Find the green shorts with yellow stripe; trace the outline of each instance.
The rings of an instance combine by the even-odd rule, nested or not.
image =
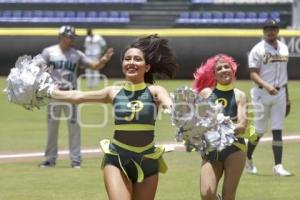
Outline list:
[[[112,165],[120,169],[132,183],[141,182],[146,178],[156,174],[159,172],[164,173],[167,171],[167,166],[163,159],[164,147],[155,147],[154,144],[150,144],[145,147],[135,147],[127,145],[115,140],[109,141],[111,140],[102,140],[100,143],[101,148],[105,154],[102,163],[102,169],[107,165]]]

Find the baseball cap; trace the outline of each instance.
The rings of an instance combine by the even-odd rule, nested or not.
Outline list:
[[[277,20],[272,19],[268,19],[264,22],[263,29],[268,28],[279,28],[279,26],[277,22],[275,21]]]
[[[67,37],[74,38],[76,36],[77,36],[75,32],[75,28],[73,26],[65,25],[63,26],[61,26],[59,30],[59,35],[62,35]]]

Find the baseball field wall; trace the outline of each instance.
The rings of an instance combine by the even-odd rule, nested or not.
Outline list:
[[[197,67],[209,57],[220,53],[224,53],[234,57],[239,64],[239,67],[237,75],[239,79],[249,79],[249,72],[247,66],[247,55],[252,47],[261,40],[262,34],[262,30],[248,29],[95,29],[94,32],[102,35],[106,40],[109,47],[113,47],[115,51],[113,58],[101,72],[109,77],[122,77],[120,61],[120,54],[125,47],[133,40],[137,37],[150,34],[157,34],[168,39],[170,45],[173,49],[176,55],[181,68],[177,74],[176,78],[181,79],[191,79],[193,73]],[[57,28],[0,28],[0,75],[5,76],[9,73],[11,67],[13,67],[15,62],[18,57],[25,54],[30,55],[36,55],[41,52],[43,48],[58,43]],[[279,39],[287,44],[290,52],[290,56],[288,68],[289,79],[300,79],[300,30],[281,30]],[[76,48],[83,50],[83,43],[86,29],[77,29],[78,36],[76,40]]]

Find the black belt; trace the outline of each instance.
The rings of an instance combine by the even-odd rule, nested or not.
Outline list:
[[[281,88],[285,88],[287,84],[282,85],[280,88],[280,86],[276,86],[275,88],[278,92]],[[259,89],[263,89],[263,86],[258,86]]]

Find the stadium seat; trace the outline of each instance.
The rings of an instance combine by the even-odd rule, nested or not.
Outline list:
[[[76,15],[74,11],[66,11],[66,17],[69,18],[75,18]]]
[[[44,17],[46,21],[51,21],[52,18],[54,18],[55,12],[50,10],[46,10],[48,11],[44,11]]]
[[[36,18],[42,18],[44,15],[43,11],[39,10],[34,10],[33,13],[33,17]]]
[[[226,23],[224,24],[229,23],[234,23],[234,12],[228,11],[226,12],[224,12],[223,17],[223,23]]]
[[[98,18],[97,20],[98,16],[98,12],[94,11],[88,11],[87,14],[86,21],[89,22],[98,22],[99,20]]]
[[[188,23],[195,24],[199,23],[201,14],[199,13],[201,12],[194,11],[190,13]]]
[[[280,12],[274,11],[270,13],[270,18],[276,21],[276,22],[280,22]]]
[[[98,16],[96,11],[88,11],[87,16],[89,18],[97,18]]]
[[[264,23],[269,17],[269,16],[268,12],[263,11],[258,13],[257,23]]]
[[[0,3],[51,3],[55,4],[66,3],[74,4],[79,3],[131,3],[136,4],[145,3],[148,1],[146,0],[0,0]]]
[[[192,0],[192,3],[201,4],[213,4],[214,2],[214,0]]]
[[[23,11],[23,18],[28,18],[29,19],[33,17],[33,11],[29,10],[25,10],[27,11]]]
[[[84,11],[77,11],[76,14],[77,21],[81,21],[85,19],[86,15],[86,12]]]
[[[12,17],[15,18],[21,18],[23,14],[24,13],[20,10],[16,10],[12,11]]]
[[[119,19],[119,12],[115,11],[110,11],[109,13],[109,17],[108,22],[112,22],[113,23],[121,21]]]
[[[99,21],[107,22],[108,20],[108,12],[104,11],[99,11],[98,13],[98,17]]]
[[[76,22],[76,15],[75,11],[66,11],[64,21],[67,22]]]
[[[212,22],[212,13],[210,12],[204,11],[206,12],[202,12],[201,19],[200,18],[200,23],[205,24],[213,23]]]
[[[5,22],[10,20],[12,16],[12,11],[10,10],[5,10],[2,12],[1,21],[4,21]]]
[[[3,17],[9,17],[7,18],[12,17],[12,11],[10,10],[4,10],[2,14]]]
[[[129,12],[127,11],[124,11],[120,12],[120,22],[125,23],[129,23],[130,21]]]
[[[54,17],[62,19],[64,18],[66,13],[64,12],[66,11],[55,11],[54,13]]]
[[[257,23],[257,13],[255,12],[248,12],[246,13],[246,17],[245,21],[246,23],[253,24]]]
[[[235,16],[234,23],[241,24],[245,23],[246,13],[242,11],[237,11],[239,12],[236,12]]]
[[[213,12],[212,13],[212,23],[217,24],[222,24],[224,22],[223,19],[223,12],[217,11]]]
[[[180,24],[184,24],[188,23],[189,17],[189,12],[181,12],[178,19],[177,18],[176,23]]]

